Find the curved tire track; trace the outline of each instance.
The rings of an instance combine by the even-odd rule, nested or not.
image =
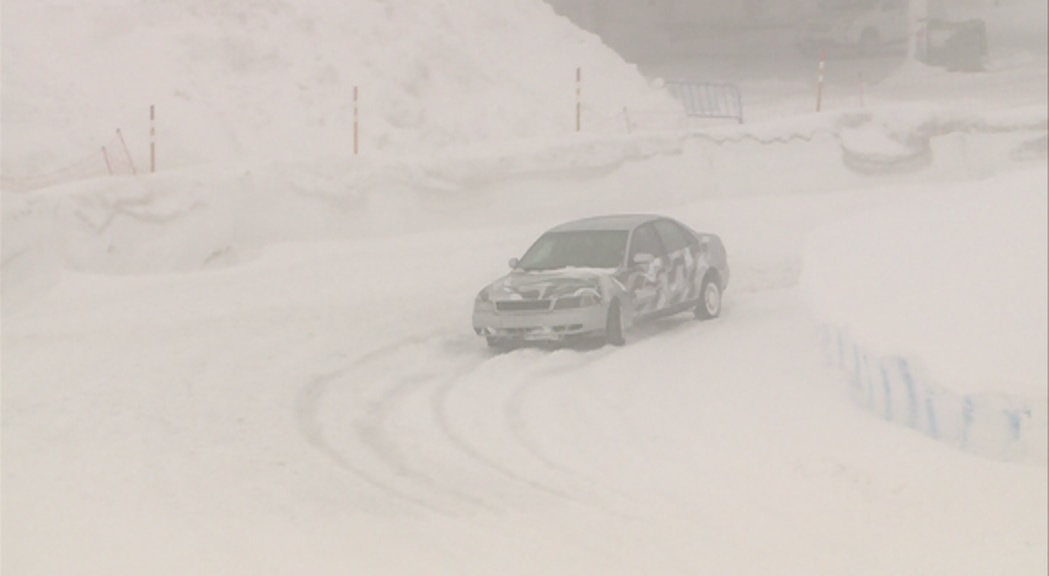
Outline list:
[[[396,488],[366,469],[356,465],[329,442],[325,435],[319,415],[319,406],[327,395],[328,388],[335,382],[345,377],[346,369],[323,375],[310,381],[299,394],[296,405],[296,418],[300,432],[310,445],[333,462],[339,468],[349,473],[359,480],[396,501],[423,508],[434,513],[447,514],[447,512],[433,506],[429,501]]]

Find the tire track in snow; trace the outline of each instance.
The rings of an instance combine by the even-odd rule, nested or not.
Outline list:
[[[473,358],[467,353],[472,350],[455,339],[430,334],[406,338],[369,352],[347,363],[345,367],[327,376],[300,394],[299,420],[304,436],[338,465],[349,470],[370,484],[399,498],[444,514],[461,514],[463,504],[493,512],[499,508],[483,493],[479,495],[454,486],[454,479],[444,481],[438,473],[455,467],[446,460],[428,461],[409,452],[414,448],[408,438],[398,436],[394,420],[410,408],[405,407],[413,401],[425,399],[438,434],[431,435],[426,428],[410,430],[412,434],[428,438],[443,437],[454,450],[487,469],[495,471],[529,487],[563,497],[570,495],[528,479],[484,454],[454,432],[440,408],[436,408],[434,402],[492,357],[479,353]],[[354,444],[344,447],[324,434],[320,411],[325,399],[341,380],[343,385],[366,386],[375,398],[354,406],[360,413],[347,415],[343,439],[354,438]],[[413,374],[407,367],[413,363],[400,360],[400,356],[424,357],[435,350],[452,361],[443,365],[438,374]],[[381,473],[361,465],[352,455],[357,448],[366,452],[386,471]],[[390,376],[354,378],[354,373],[376,368],[379,363],[389,363],[392,371]],[[457,505],[437,506],[438,498],[452,498]],[[428,455],[437,451],[428,449]]]
[[[435,417],[445,431],[447,439],[458,449],[465,452],[471,459],[525,487],[572,503],[590,505],[609,515],[628,521],[634,516],[621,510],[616,510],[590,490],[581,491],[566,487],[557,487],[549,481],[541,481],[515,470],[513,464],[505,463],[488,454],[475,443],[469,441],[466,435],[454,428],[455,419],[447,417],[453,394],[463,382],[463,377],[446,381],[433,395]],[[511,391],[509,400],[502,400],[502,421],[511,435],[511,439],[523,448],[528,458],[557,473],[557,475],[590,487],[603,487],[599,482],[565,466],[546,456],[540,448],[521,441],[531,442],[531,438],[522,438],[514,427],[521,425],[520,411],[515,415],[509,406],[513,405],[515,396],[524,396],[526,391],[535,390],[544,377],[575,371],[601,360],[615,351],[606,349],[600,350],[587,349],[585,356],[573,358],[571,362],[541,367],[537,370],[528,372]],[[538,357],[541,363],[546,364],[553,360],[553,356],[544,354]],[[626,495],[615,490],[608,491],[626,500],[633,500]],[[476,373],[478,367],[470,372]],[[519,462],[519,457],[512,462]]]
[[[456,511],[439,507],[431,499],[397,487],[381,475],[354,462],[350,455],[339,449],[326,434],[320,413],[322,405],[331,395],[331,391],[340,383],[345,386],[354,385],[350,378],[352,373],[393,355],[407,347],[427,342],[434,335],[414,335],[370,351],[350,361],[343,367],[315,378],[306,384],[300,392],[296,402],[296,419],[300,432],[308,443],[329,459],[339,468],[348,472],[366,484],[397,501],[419,507],[438,514],[452,516],[457,515]],[[367,448],[389,465],[390,456],[382,453],[386,448],[381,442],[370,438],[369,426],[374,426],[367,419],[364,425],[353,424],[357,433]],[[394,472],[399,468],[394,460]]]
[[[528,419],[524,417],[525,407],[537,387],[534,382],[527,382],[516,386],[504,405],[503,411],[515,441],[529,451],[530,455],[548,467],[583,484],[602,491],[639,508],[644,508],[646,504],[633,495],[609,484],[593,474],[587,473],[578,467],[574,467],[551,455],[529,428]],[[634,341],[630,344],[636,345],[655,337],[662,337],[686,331],[695,326],[691,320],[669,318],[635,328]],[[537,374],[544,376],[556,376],[565,375],[606,360],[611,356],[628,351],[629,345],[626,349],[608,348],[587,351],[585,359],[570,366],[539,370]],[[576,393],[568,395],[573,414],[580,426],[599,439],[609,439],[607,429],[597,425],[585,409],[583,399]],[[614,413],[621,422],[626,423],[628,419],[621,406],[614,406],[594,391],[589,389],[587,397],[594,400],[593,406],[602,405],[605,410]],[[606,504],[598,503],[605,511],[628,521],[636,516],[629,512],[613,512]],[[588,491],[592,501],[600,498],[592,492]],[[572,388],[578,393],[581,388]],[[621,429],[629,429],[628,425]]]
[[[431,403],[434,419],[445,438],[452,446],[475,462],[515,482],[534,490],[546,493],[553,496],[570,500],[575,500],[569,493],[528,477],[499,462],[468,441],[465,436],[456,431],[448,415],[449,397],[461,378],[452,378],[444,381],[431,396]]]
[[[636,504],[636,499],[550,454],[529,428],[525,412],[531,396],[545,379],[570,374],[599,362],[621,350],[609,348],[589,349],[547,354],[524,360],[531,366],[492,412],[500,414],[510,437],[530,459],[570,481],[568,486],[527,473],[519,456],[506,460],[470,438],[451,415],[456,395],[477,371],[489,361],[517,356],[513,353],[492,356],[476,351],[463,340],[432,333],[404,338],[348,361],[344,367],[312,380],[299,395],[297,410],[299,428],[307,441],[341,468],[394,499],[441,514],[461,515],[463,505],[495,512],[499,507],[493,500],[505,500],[509,495],[495,483],[482,484],[482,492],[471,492],[455,485],[456,474],[465,473],[451,457],[441,456],[436,444],[428,451],[426,443],[412,445],[412,438],[439,438],[477,468],[470,468],[488,471],[530,491],[571,502],[592,504],[606,513],[625,517],[625,512],[613,510],[591,490],[572,490],[571,484],[579,483]],[[340,439],[332,438],[325,430],[321,410],[339,387],[356,387],[373,398],[338,408],[346,414]],[[396,419],[414,409],[408,405],[425,400],[431,422],[410,430],[411,437],[398,433]],[[636,343],[688,329],[691,322],[670,320],[638,330]],[[581,398],[571,397],[577,424],[600,438],[609,436],[607,428],[598,427],[581,405]],[[424,359],[433,354],[439,358],[434,374],[411,372],[409,355],[417,365],[421,356],[425,365],[436,366]],[[379,468],[363,464],[354,451],[365,451]],[[428,434],[427,425],[432,425],[437,435]],[[427,456],[438,454],[437,459],[423,457],[420,450]],[[600,405],[605,402],[591,393]],[[485,409],[479,404],[470,410]],[[390,375],[381,374],[389,367]]]
[[[368,411],[371,418],[367,424],[358,428],[358,432],[380,457],[386,460],[388,465],[398,473],[435,490],[438,485],[429,474],[407,464],[407,457],[393,457],[398,451],[394,443],[387,442],[387,435],[382,431],[389,428],[385,421],[392,418],[397,405],[408,401],[415,393],[419,393],[429,384],[435,384],[435,389],[429,396],[430,414],[443,439],[459,454],[464,455],[473,465],[492,472],[532,491],[571,501],[578,501],[571,493],[529,477],[483,451],[455,428],[448,409],[452,392],[460,387],[467,378],[493,357],[487,356],[479,361],[453,362],[450,374],[441,378],[419,377],[399,378],[399,383],[382,398],[375,410]],[[469,495],[461,491],[444,488],[451,494],[489,509],[493,508],[491,504],[482,498]],[[444,351],[455,353],[461,351],[448,345],[451,341],[445,341]]]
[[[542,447],[539,442],[529,431],[523,414],[528,398],[536,389],[534,383],[525,383],[517,386],[503,406],[504,416],[516,441],[528,450],[532,456],[550,468],[594,486],[602,486],[601,483],[577,469],[561,463],[547,453]],[[568,366],[560,366],[539,370],[534,373],[542,377],[560,376],[585,368],[621,350],[604,347],[599,349],[581,351],[585,356],[584,360]],[[687,321],[678,321],[671,318],[650,324],[639,326],[634,329],[634,340],[631,344],[636,344],[658,336],[682,330]],[[578,399],[574,397],[573,402],[578,403]]]
[[[396,435],[387,432],[393,427],[390,422],[401,405],[422,392],[429,381],[427,378],[397,376],[392,386],[385,389],[380,398],[371,404],[363,417],[355,419],[352,426],[356,435],[363,445],[396,476],[424,488],[427,494],[449,496],[461,503],[465,503],[491,511],[496,511],[494,507],[482,498],[441,482],[433,475],[430,467],[413,464],[396,439]],[[455,380],[461,376],[454,374],[447,380]]]
[[[515,440],[522,446],[536,459],[548,467],[560,473],[581,479],[591,484],[595,483],[592,479],[586,478],[578,470],[565,465],[548,455],[537,440],[528,432],[525,418],[523,417],[524,407],[529,397],[536,389],[534,383],[526,382],[516,386],[504,404],[503,409],[504,417]],[[570,372],[564,368],[557,370],[545,370],[540,372],[541,375],[550,376]],[[578,369],[589,364],[595,360],[590,360],[574,368]]]
[[[362,482],[397,501],[420,507],[439,514],[450,514],[434,506],[430,502],[401,490],[384,481],[364,468],[356,465],[329,442],[324,432],[324,428],[319,416],[320,406],[327,395],[329,387],[334,383],[345,378],[347,370],[342,369],[313,379],[304,387],[297,398],[296,409],[296,418],[300,432],[310,445],[333,462],[338,468],[348,472]]]

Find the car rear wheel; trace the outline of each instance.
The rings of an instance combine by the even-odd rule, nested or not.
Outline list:
[[[697,319],[704,320],[716,318],[720,315],[721,309],[721,290],[716,278],[712,275],[708,275],[704,280],[701,288],[700,299],[695,308],[695,315]]]
[[[618,301],[614,301],[610,304],[606,324],[606,335],[605,339],[606,343],[616,346],[622,346],[626,344],[625,330],[622,319],[622,307]]]

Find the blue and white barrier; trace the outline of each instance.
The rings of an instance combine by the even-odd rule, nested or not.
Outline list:
[[[840,327],[825,325],[823,331],[823,347],[828,363],[844,371],[853,397],[861,407],[888,421],[905,425],[928,436],[970,453],[997,459],[1045,464],[1047,460],[1049,421],[1046,401],[995,394],[962,394],[932,381],[924,371],[918,359],[872,354]]]

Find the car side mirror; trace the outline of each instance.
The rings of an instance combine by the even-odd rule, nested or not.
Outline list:
[[[516,257],[512,257],[511,259],[510,257],[508,264],[511,269],[515,269],[517,268],[519,263],[519,259]]]
[[[632,263],[637,264],[646,264],[651,262],[655,259],[652,254],[644,253],[638,253],[633,256]]]

